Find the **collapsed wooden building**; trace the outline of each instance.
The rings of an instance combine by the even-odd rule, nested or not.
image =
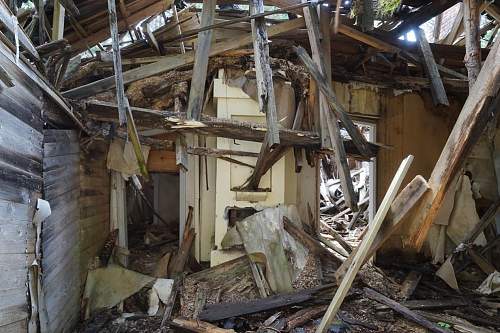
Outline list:
[[[1,1],[0,11],[0,332],[348,332],[497,332],[500,327],[500,263],[494,259],[500,254],[500,162],[498,120],[500,76],[500,1],[469,0],[329,1],[281,0],[219,1],[126,0],[90,1],[75,0]]]

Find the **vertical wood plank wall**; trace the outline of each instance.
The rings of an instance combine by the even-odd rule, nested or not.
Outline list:
[[[79,143],[78,132],[71,130],[44,130],[44,156],[43,163],[44,197],[51,205],[52,214],[43,222],[42,235],[42,287],[44,310],[47,318],[40,321],[42,331],[49,332],[63,332],[70,331],[79,319],[80,290],[81,280],[79,269],[80,264],[79,219],[79,210],[78,201],[80,193],[79,174]]]
[[[437,108],[433,106],[429,94],[407,93],[399,96],[384,96],[381,100],[380,118],[377,123],[377,141],[390,147],[386,149],[382,149],[377,158],[377,203],[380,203],[397,168],[403,158],[410,154],[415,156],[413,163],[402,185],[401,189],[418,174],[428,179],[461,109],[462,104],[455,98],[450,98],[450,108]],[[384,247],[383,252],[395,248],[400,249],[402,245],[401,240],[405,237],[406,231],[404,227]]]
[[[42,160],[43,122],[41,114],[43,104],[41,91],[13,62],[0,52],[0,66],[8,69],[15,86],[10,88],[0,82],[0,332],[14,333],[27,331],[27,319],[30,312],[28,298],[28,266],[34,261],[34,251],[35,231],[32,225],[32,219],[37,199],[41,196],[42,184]]]
[[[82,275],[82,281],[84,281],[89,266],[102,247],[109,234],[110,212],[110,176],[106,166],[106,160],[108,149],[108,143],[103,141],[97,141],[88,146],[82,147],[80,155],[80,249],[80,271]]]

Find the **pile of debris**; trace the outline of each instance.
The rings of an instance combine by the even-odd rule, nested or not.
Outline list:
[[[336,311],[324,331],[336,332],[423,332],[427,329],[433,332],[495,332],[500,326],[498,310],[500,285],[498,272],[493,272],[483,283],[480,277],[485,275],[474,266],[469,265],[460,275],[460,291],[452,289],[436,275],[436,266],[430,263],[420,262],[414,265],[382,261],[379,268],[369,261],[361,267],[369,257],[361,257],[359,265],[356,260],[372,239],[370,230],[356,227],[358,238],[352,241],[343,237],[339,224],[326,225],[321,235],[310,234],[304,230],[293,206],[279,206],[260,211],[238,222],[226,235],[223,242],[224,251],[239,251],[240,257],[207,269],[187,264],[193,230],[188,220],[181,246],[171,258],[170,252],[158,260],[155,272],[150,276],[131,271],[112,263],[90,272],[85,293],[85,308],[91,316],[80,328],[79,332],[137,332],[141,331],[162,332],[313,332],[321,330],[321,320],[331,315],[328,303],[335,305]],[[127,281],[127,285],[120,285],[120,281]],[[344,294],[339,302],[338,293]]]

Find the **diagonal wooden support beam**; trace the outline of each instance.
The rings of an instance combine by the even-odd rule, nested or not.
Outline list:
[[[429,44],[426,38],[425,33],[422,29],[419,28],[415,30],[419,44],[420,52],[422,56],[423,64],[426,73],[430,81],[431,93],[433,99],[434,105],[440,105],[449,106],[449,102],[447,96],[435,59]]]
[[[120,125],[126,124],[129,137],[134,149],[134,150],[141,173],[147,180],[148,174],[138,135],[131,108],[125,95],[124,88],[119,40],[115,0],[108,0],[108,4],[110,28],[110,32],[112,39],[113,60],[116,83],[116,89],[119,119]]]
[[[268,131],[265,143],[269,148],[273,149],[280,143],[276,105],[273,82],[272,73],[270,66],[268,37],[265,22],[263,17],[259,17],[251,20],[252,33],[253,37],[254,55],[257,86],[257,92],[260,112],[265,113]],[[264,13],[264,7],[263,0],[249,0],[249,7],[250,15],[260,14]]]
[[[199,120],[202,111],[207,73],[208,63],[212,39],[212,30],[207,30],[198,33],[198,41],[195,53],[195,58],[193,70],[193,79],[191,80],[191,84],[187,112],[188,118],[192,119]],[[202,11],[201,26],[205,27],[213,24],[215,14],[216,0],[204,0]]]
[[[363,264],[364,260],[377,236],[377,234],[386,216],[404,178],[413,160],[413,156],[410,155],[403,160],[398,169],[383,199],[377,212],[354,257],[353,261],[335,294],[324,316],[316,330],[316,333],[323,333],[327,331],[340,307],[352,284],[356,275]]]
[[[328,98],[324,92],[320,91],[319,101],[320,113],[320,119],[322,134],[322,146],[325,148],[332,147],[334,151],[334,159],[337,167],[346,204],[353,211],[357,211],[358,209],[356,196],[343,144],[339,126],[336,115],[329,110],[329,105]],[[305,20],[312,52],[312,58],[319,70],[321,75],[325,78],[326,84],[332,91],[331,78],[331,54],[329,17],[323,13],[324,20],[320,24],[317,10],[315,6],[304,7],[304,16]],[[321,82],[317,84],[321,87]]]
[[[443,202],[444,195],[451,181],[463,164],[465,157],[480,137],[487,123],[500,108],[499,103],[500,97],[498,96],[500,71],[500,39],[497,40],[491,49],[485,62],[454,126],[428,181],[431,190],[420,203],[411,219],[412,223],[412,229],[408,246],[420,250]]]
[[[338,101],[328,80],[323,76],[318,68],[305,50],[301,47],[294,47],[295,51],[311,75],[313,79],[317,82],[320,89],[326,96],[332,112],[334,112],[345,128],[353,141],[363,155],[368,156],[372,154],[370,150],[369,144],[360,132],[342,106]]]

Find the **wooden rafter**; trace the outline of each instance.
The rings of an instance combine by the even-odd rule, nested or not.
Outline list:
[[[212,42],[212,36],[213,30],[207,30],[199,33],[197,47],[195,52],[193,70],[193,78],[191,82],[187,112],[188,117],[191,119],[199,120],[202,112],[207,74],[209,56]],[[206,0],[203,4],[201,23],[202,27],[212,25],[214,20],[216,4],[216,0]]]

